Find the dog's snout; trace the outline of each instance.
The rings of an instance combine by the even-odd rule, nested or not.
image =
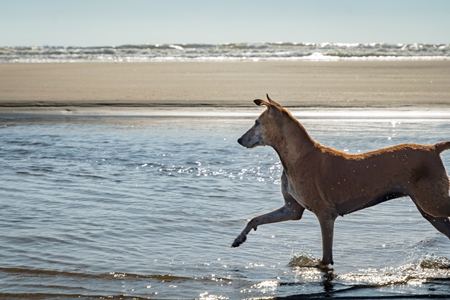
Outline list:
[[[242,138],[240,138],[236,141],[241,145],[242,145]]]

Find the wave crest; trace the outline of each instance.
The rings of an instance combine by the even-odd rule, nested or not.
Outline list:
[[[75,46],[12,47],[0,47],[0,63],[11,62],[33,63],[38,62],[141,62],[164,61],[247,61],[270,60],[303,60],[308,61],[363,60],[428,60],[433,59],[444,60],[450,58],[450,44],[398,44],[376,43],[297,43],[286,42],[282,43],[245,43],[211,44],[146,44],[111,46],[79,47]]]

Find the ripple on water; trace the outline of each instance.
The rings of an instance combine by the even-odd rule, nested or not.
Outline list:
[[[228,299],[299,296],[367,297],[410,295],[449,295],[448,239],[429,226],[408,199],[387,203],[338,219],[336,227],[334,270],[325,271],[314,268],[321,253],[320,231],[315,217],[307,211],[300,221],[263,226],[251,232],[246,243],[237,249],[230,248],[230,244],[252,217],[278,208],[283,204],[279,180],[282,168],[275,152],[270,148],[243,149],[234,141],[253,124],[249,119],[220,120],[220,126],[215,126],[215,119],[182,120],[159,118],[93,118],[86,120],[73,119],[36,121],[9,121],[11,126],[2,127],[0,150],[1,181],[0,258],[3,264],[0,269],[1,298],[102,298],[181,298]],[[367,151],[394,144],[411,141],[429,143],[442,140],[450,131],[449,121],[418,122],[403,120],[392,125],[393,120],[376,121],[317,119],[307,119],[305,124],[311,135],[323,144],[352,152]],[[444,165],[450,166],[450,156],[443,153]]]

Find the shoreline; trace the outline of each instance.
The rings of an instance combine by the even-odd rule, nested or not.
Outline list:
[[[291,109],[375,109],[379,110],[394,109],[406,110],[423,109],[447,109],[450,105],[450,60],[437,61],[355,61],[317,62],[293,61],[191,62],[101,63],[44,63],[34,64],[26,63],[0,64],[0,113],[45,114],[49,112],[63,114],[72,111],[105,111],[166,110],[248,108],[253,106],[253,99],[264,98],[266,93],[282,105]]]
[[[0,120],[15,119],[26,119],[35,118],[56,119],[61,118],[65,119],[90,118],[162,118],[169,119],[173,118],[198,119],[206,118],[213,119],[253,119],[258,117],[264,109],[258,106],[250,107],[183,107],[179,106],[175,108],[171,107],[144,108],[142,107],[125,108],[119,107],[104,107],[100,109],[89,107],[48,107],[44,109],[29,108],[23,107],[19,108],[7,107],[0,108]],[[287,107],[295,118],[304,120],[308,119],[349,120],[374,121],[399,120],[405,121],[410,120],[418,121],[422,120],[435,121],[446,121],[450,120],[450,107],[443,108],[429,107],[417,107],[399,108],[395,107],[375,108],[347,108]]]

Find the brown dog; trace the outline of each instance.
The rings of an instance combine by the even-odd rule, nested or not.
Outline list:
[[[237,247],[245,242],[247,234],[260,225],[290,220],[300,220],[305,209],[312,211],[317,217],[321,226],[323,255],[321,263],[323,267],[333,263],[332,250],[334,223],[336,218],[391,199],[408,196],[412,199],[423,216],[438,230],[450,238],[450,212],[449,179],[439,155],[442,151],[450,149],[450,142],[445,142],[434,145],[405,144],[362,154],[352,155],[323,146],[312,139],[301,124],[284,108],[267,96],[268,102],[260,99],[253,101],[258,105],[263,105],[268,108],[256,119],[254,126],[239,139],[238,143],[247,148],[269,145],[275,149],[281,160],[284,169],[281,178],[282,194],[286,204],[278,210],[253,218],[233,243],[231,247]]]

